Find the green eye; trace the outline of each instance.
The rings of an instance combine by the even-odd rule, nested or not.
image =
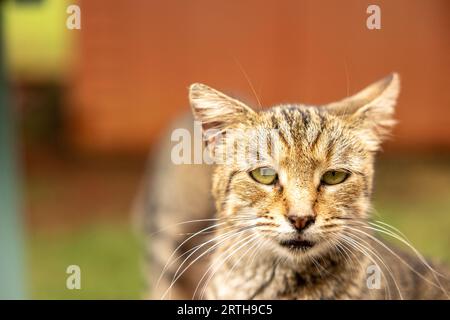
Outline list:
[[[272,169],[267,167],[262,167],[253,170],[249,172],[250,176],[256,181],[262,184],[269,185],[274,184],[276,181],[278,176],[275,170]]]
[[[345,181],[349,175],[348,173],[343,171],[339,171],[331,170],[332,171],[328,171],[322,176],[321,180],[324,184],[329,185],[335,185],[341,183]]]

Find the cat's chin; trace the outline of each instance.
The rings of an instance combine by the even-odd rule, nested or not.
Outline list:
[[[297,252],[305,252],[309,250],[314,247],[316,243],[308,240],[298,239],[292,239],[288,240],[283,240],[279,242],[280,246],[281,246],[290,250],[290,251]]]
[[[295,239],[280,240],[276,241],[275,245],[279,254],[290,260],[294,262],[298,262],[300,260],[306,260],[322,255],[327,249],[326,245],[320,241],[315,241],[307,239],[301,239],[293,238]]]

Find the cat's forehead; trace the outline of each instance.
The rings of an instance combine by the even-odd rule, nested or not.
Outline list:
[[[364,157],[364,151],[355,133],[347,123],[341,119],[329,113],[324,109],[320,107],[304,105],[291,104],[277,106],[265,111],[261,112],[258,127],[262,131],[267,130],[273,134],[266,135],[272,144],[277,146],[281,150],[280,155],[276,160],[287,166],[294,166],[307,163],[313,166],[317,163],[324,162],[337,166],[341,166],[345,163],[351,165],[352,159],[357,160],[359,156]]]
[[[259,114],[261,122],[270,127],[272,126],[295,129],[293,128],[299,129],[317,121],[326,121],[327,115],[326,110],[316,106],[305,105],[301,104],[285,104],[283,105],[278,105],[260,112]]]
[[[307,146],[317,143],[317,139],[323,135],[325,136],[334,134],[337,131],[343,131],[345,126],[339,119],[334,116],[329,114],[323,109],[319,107],[297,104],[289,104],[276,106],[260,113],[258,127],[262,129],[269,130],[278,131],[281,139],[289,146],[293,148],[298,147],[303,145]]]

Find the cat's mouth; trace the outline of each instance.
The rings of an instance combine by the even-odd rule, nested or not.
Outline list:
[[[287,248],[291,250],[300,251],[306,251],[314,246],[314,243],[310,241],[297,239],[293,239],[289,240],[284,240],[280,241],[280,245]]]

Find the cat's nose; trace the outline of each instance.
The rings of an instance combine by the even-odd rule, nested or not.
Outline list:
[[[299,232],[304,230],[306,229],[315,222],[315,217],[313,216],[303,216],[293,215],[289,215],[287,218],[295,228]]]

